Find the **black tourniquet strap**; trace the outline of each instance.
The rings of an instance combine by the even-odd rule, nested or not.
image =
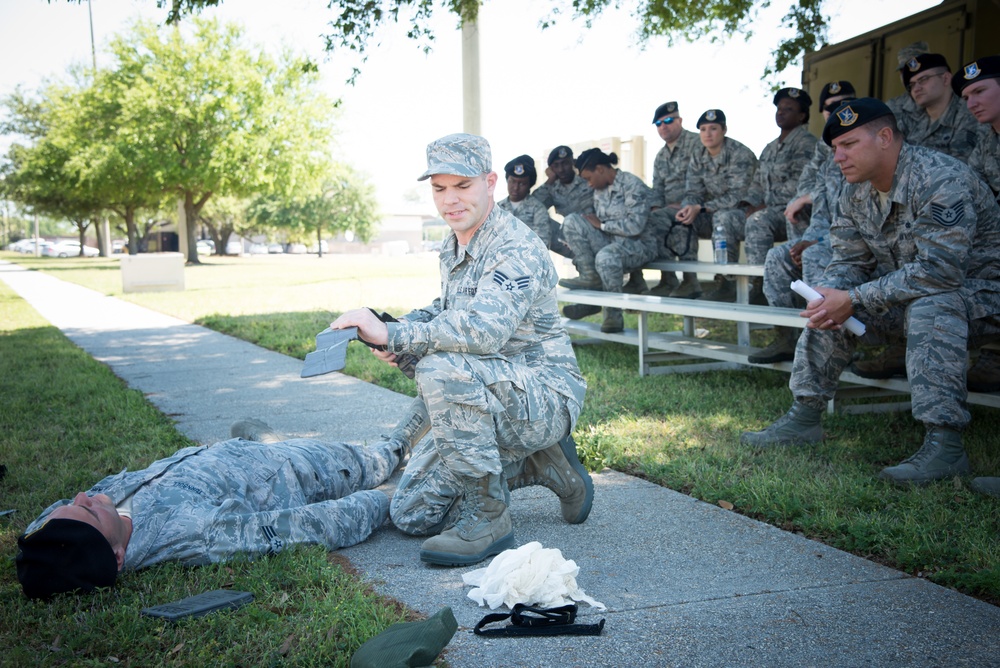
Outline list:
[[[596,624],[574,624],[578,607],[574,604],[551,608],[538,608],[516,603],[511,613],[496,613],[487,615],[474,627],[474,633],[481,636],[500,637],[573,635],[600,635],[605,623],[604,617]],[[498,629],[483,629],[484,626],[502,621],[511,618],[511,624]]]
[[[664,238],[664,246],[670,254],[682,258],[691,250],[692,240],[695,236],[695,232],[693,224],[689,225],[685,225],[675,220],[671,222],[671,226]],[[678,226],[682,226],[686,233],[685,237],[683,249],[675,249],[671,247],[669,240],[672,230]]]

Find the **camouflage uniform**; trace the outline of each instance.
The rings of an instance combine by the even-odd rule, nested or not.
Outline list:
[[[961,97],[952,94],[948,107],[939,119],[933,122],[924,109],[918,116],[905,116],[901,119],[897,118],[897,125],[908,143],[937,150],[966,162],[977,144],[978,124]]]
[[[691,158],[685,182],[685,191],[681,200],[682,206],[701,205],[710,211],[698,214],[692,223],[694,234],[689,233],[682,225],[675,225],[671,230],[666,242],[669,247],[676,250],[681,260],[697,260],[697,238],[712,238],[713,216],[722,211],[734,208],[745,195],[756,172],[758,161],[752,150],[736,140],[726,137],[721,152],[713,158],[703,146]]]
[[[674,216],[679,208],[670,205],[680,202],[685,192],[686,175],[691,159],[698,151],[703,149],[698,133],[683,129],[672,149],[666,144],[659,150],[654,160],[652,193],[650,199],[650,207],[657,207],[657,211],[650,212],[649,223],[654,229],[659,257],[677,257],[676,253],[669,253],[663,243],[671,229]]]
[[[804,250],[801,256],[802,266],[797,266],[792,260],[790,251],[796,242],[789,242],[769,249],[766,256],[763,290],[769,304],[773,306],[788,307],[802,306],[802,301],[789,287],[793,281],[802,279],[811,286],[816,285],[831,260],[830,231],[832,217],[836,214],[841,192],[846,182],[839,167],[834,163],[832,150],[824,142],[817,142],[814,157],[819,156],[823,158],[816,170],[804,171],[799,184],[799,194],[811,193],[813,202],[809,225],[799,240],[817,242]],[[811,181],[811,188],[802,181]]]
[[[557,180],[551,183],[544,183],[533,191],[530,196],[541,202],[546,209],[553,207],[558,215],[565,217],[573,213],[589,214],[594,212],[593,197],[593,190],[586,180],[577,175],[571,183],[567,185]],[[559,222],[550,218],[550,249],[565,257],[573,257],[573,252],[565,239],[563,225]]]
[[[555,240],[554,235],[553,222],[548,214],[548,210],[540,201],[529,196],[520,202],[512,203],[508,197],[496,203],[498,207],[513,214],[539,236],[546,245],[550,247]]]
[[[604,291],[621,293],[623,275],[641,267],[656,258],[658,253],[655,231],[648,223],[650,189],[635,175],[618,169],[614,181],[604,190],[594,192],[595,215],[602,223],[602,230],[595,229],[586,218],[578,214],[569,215],[563,224],[566,238],[581,266],[593,265],[601,279]],[[605,309],[605,316],[617,309]]]
[[[1000,202],[1000,137],[990,124],[980,124],[977,145],[969,157],[968,164],[990,187]]]
[[[920,107],[916,103],[908,92],[906,92],[887,101],[886,104],[890,109],[897,120],[897,125],[899,128],[908,127],[914,127],[920,124],[922,118],[927,116],[925,111]]]
[[[769,249],[773,246],[775,241],[798,240],[806,226],[795,227],[787,223],[783,213],[789,201],[794,198],[799,178],[805,166],[811,159],[817,139],[803,125],[794,129],[784,140],[776,139],[767,145],[761,154],[757,169],[748,191],[742,200],[753,206],[762,206],[766,207],[747,218],[742,209],[730,209],[716,214],[715,225],[722,223],[726,231],[728,258],[731,263],[739,262],[739,241],[746,240],[746,256],[749,264],[762,264]]]
[[[935,150],[903,144],[889,196],[889,213],[881,213],[878,195],[869,182],[845,186],[840,201],[840,214],[832,221],[833,260],[818,285],[845,290],[853,288],[861,309],[855,315],[867,326],[867,334],[860,339],[842,330],[806,329],[797,344],[790,387],[797,401],[817,410],[834,396],[839,377],[858,343],[880,343],[906,333],[906,360],[914,417],[927,425],[962,429],[970,418],[965,402],[967,348],[1000,336],[1000,264],[1000,209],[989,190],[960,162]]]
[[[453,524],[465,481],[503,474],[507,478],[517,473],[524,458],[559,441],[571,431],[581,411],[586,386],[558,311],[555,291],[558,276],[547,250],[536,234],[507,212],[495,206],[462,252],[453,233],[446,239],[439,258],[443,293],[430,305],[407,314],[399,323],[388,323],[388,351],[419,356],[415,377],[419,394],[411,408],[408,420],[428,423],[431,435],[415,447],[390,505],[390,516],[398,528],[408,534],[436,534]]]
[[[88,494],[105,494],[117,505],[131,496],[133,526],[124,561],[125,569],[137,569],[172,560],[187,565],[200,565],[223,561],[240,554],[255,555],[276,553],[289,546],[316,543],[331,550],[353,545],[367,538],[387,517],[389,503],[385,493],[371,489],[386,480],[399,463],[399,451],[384,441],[369,448],[300,438],[269,444],[233,439],[211,445],[186,448],[141,470],[110,475],[90,489]],[[41,525],[53,510],[71,502],[65,499],[50,506],[25,530],[28,534]]]
[[[567,185],[557,180],[550,183],[544,183],[536,188],[530,195],[540,201],[547,208],[554,207],[558,214],[565,217],[573,213],[589,214],[594,212],[593,197],[594,193],[588,182],[577,174],[571,183]]]

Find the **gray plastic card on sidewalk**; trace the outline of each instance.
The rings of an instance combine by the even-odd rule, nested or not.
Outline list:
[[[300,376],[304,378],[342,370],[346,363],[346,354],[348,343],[357,338],[357,327],[348,328],[335,330],[328,328],[316,335],[316,351],[307,354]]]

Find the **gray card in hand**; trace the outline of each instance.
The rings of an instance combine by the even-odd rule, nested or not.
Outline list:
[[[348,343],[352,340],[357,338],[357,327],[352,327],[343,329],[333,330],[328,328],[319,333],[316,337],[316,351],[307,354],[300,376],[304,378],[342,370],[346,363],[346,354]]]

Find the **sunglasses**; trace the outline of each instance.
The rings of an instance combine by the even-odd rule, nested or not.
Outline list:
[[[673,123],[675,119],[672,117],[668,117],[660,120],[654,121],[654,125],[658,127],[662,125],[669,125]]]

